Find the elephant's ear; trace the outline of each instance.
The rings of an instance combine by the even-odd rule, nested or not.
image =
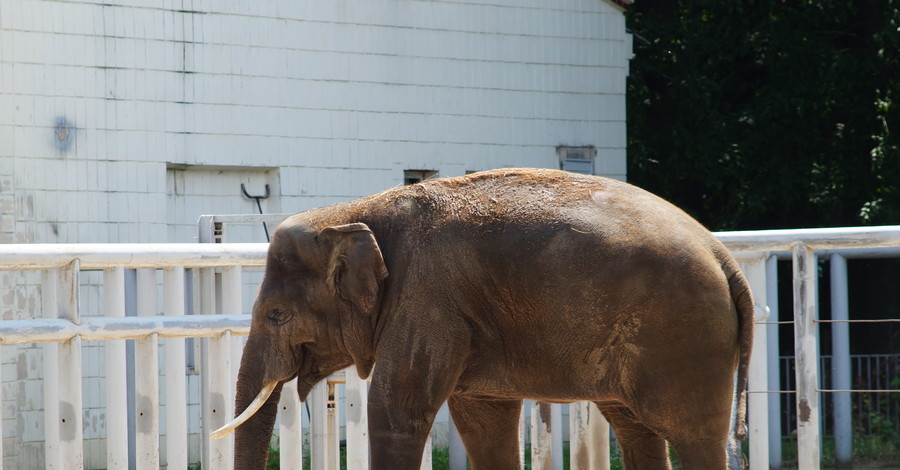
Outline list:
[[[318,238],[325,250],[328,261],[326,282],[343,299],[351,303],[363,314],[369,315],[374,309],[381,283],[388,275],[380,249],[374,236],[368,226],[361,222],[325,228],[319,233]]]

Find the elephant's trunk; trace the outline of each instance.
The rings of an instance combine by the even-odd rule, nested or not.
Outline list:
[[[255,414],[250,417],[235,430],[235,440],[234,469],[262,469],[266,468],[268,453],[279,402],[282,384],[278,383],[268,398]],[[241,371],[238,378],[235,410],[237,415],[243,413],[257,396],[264,385],[260,380],[252,380]]]

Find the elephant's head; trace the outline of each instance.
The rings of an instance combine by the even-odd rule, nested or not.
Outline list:
[[[355,363],[361,376],[367,376],[373,364],[370,316],[377,305],[382,281],[388,276],[379,247],[373,234],[365,224],[353,223],[316,230],[292,218],[281,225],[272,238],[268,253],[265,275],[253,311],[250,334],[244,350],[237,383],[236,408],[239,417],[212,435],[217,438],[235,431],[235,468],[263,468],[267,454],[282,384],[296,377],[300,399],[304,401],[312,386],[332,373]]]

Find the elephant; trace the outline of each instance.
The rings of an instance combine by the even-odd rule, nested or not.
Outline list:
[[[553,403],[594,402],[613,427],[622,451],[625,469],[671,469],[667,446],[674,446],[684,469],[726,469],[729,442],[745,437],[745,394],[752,340],[754,303],[747,281],[733,256],[705,227],[669,202],[619,180],[546,169],[499,169],[394,188],[365,198],[301,212],[286,219],[274,232],[238,375],[235,405],[237,419],[217,432],[217,437],[235,431],[235,469],[264,468],[282,384],[295,379],[301,401],[315,384],[336,371],[354,365],[361,379],[371,376],[368,405],[371,469],[418,469],[435,414],[446,401],[474,470],[521,469],[519,429],[523,398]]]

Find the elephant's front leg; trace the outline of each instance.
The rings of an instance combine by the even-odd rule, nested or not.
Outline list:
[[[466,449],[473,470],[517,470],[522,468],[520,460],[520,421],[522,405],[522,400],[482,400],[456,396],[451,396],[449,400],[449,409]]]
[[[399,352],[376,359],[376,366],[369,394],[368,412],[372,470],[419,470],[424,448],[436,414],[454,388],[463,369],[468,340],[446,328],[430,331],[449,333],[426,340],[420,337],[412,346],[424,346],[427,351],[409,351],[411,344],[408,335],[399,343],[393,343]]]

